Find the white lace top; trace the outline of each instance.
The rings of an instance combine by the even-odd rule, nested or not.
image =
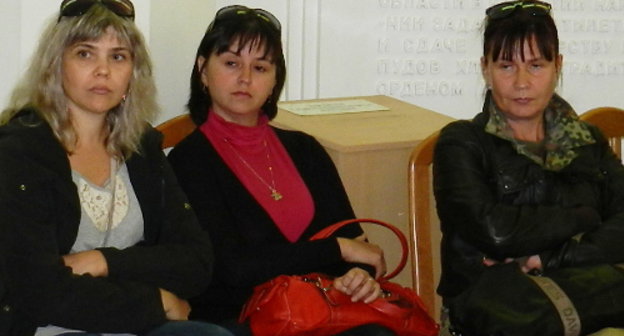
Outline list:
[[[70,252],[78,252],[101,247],[115,247],[121,249],[133,246],[143,239],[143,219],[139,204],[131,184],[126,165],[122,164],[111,179],[106,182],[102,187],[91,183],[77,172],[72,171],[73,180],[77,187],[82,209],[80,225],[77,238]]]

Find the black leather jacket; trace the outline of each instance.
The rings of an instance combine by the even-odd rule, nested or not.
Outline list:
[[[540,254],[544,268],[552,268],[624,261],[624,168],[596,127],[588,126],[597,143],[575,148],[578,155],[569,165],[559,171],[548,171],[515,150],[510,142],[483,131],[490,115],[485,111],[470,121],[456,121],[442,130],[434,155],[434,189],[443,236],[442,243],[442,277],[437,291],[445,301],[459,294],[473,283],[484,268],[483,257],[500,260]]]

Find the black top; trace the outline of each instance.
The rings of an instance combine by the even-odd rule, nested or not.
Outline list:
[[[240,182],[218,154],[207,138],[197,129],[170,152],[169,159],[181,185],[197,212],[200,223],[212,236],[215,248],[215,277],[208,290],[202,295],[192,300],[192,317],[217,322],[238,317],[242,306],[252,292],[253,287],[281,274],[300,274],[312,272],[323,272],[333,275],[342,275],[352,266],[342,261],[339,246],[335,237],[311,242],[307,241],[312,235],[330,224],[355,216],[333,162],[319,143],[311,136],[298,132],[274,129],[294,163],[313,198],[315,211],[313,220],[297,242],[290,243],[283,235],[267,213]],[[338,234],[347,237],[355,237],[363,233],[357,224],[346,228]]]

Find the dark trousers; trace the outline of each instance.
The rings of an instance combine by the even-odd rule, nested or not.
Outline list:
[[[330,336],[396,336],[392,331],[384,327],[377,325],[370,324],[372,325],[364,325],[356,327],[336,335],[327,335]],[[252,336],[250,328],[248,324],[240,324],[235,321],[230,321],[219,324],[231,332],[236,336]]]
[[[143,336],[234,336],[224,328],[217,325],[202,322],[186,321],[172,322],[165,323],[165,324],[151,331]],[[75,332],[68,332],[56,336],[98,336],[101,335],[97,333]]]

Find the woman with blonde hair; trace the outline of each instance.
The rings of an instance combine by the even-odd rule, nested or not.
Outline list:
[[[211,279],[213,256],[209,237],[203,233],[160,148],[161,136],[148,125],[158,111],[150,59],[142,36],[134,23],[134,6],[129,0],[63,0],[58,18],[46,29],[24,79],[14,92],[10,105],[0,116],[0,161],[2,165],[0,177],[0,240],[4,277],[1,294],[0,333],[4,335],[41,335],[109,333],[124,333],[158,335],[230,335],[227,331],[211,324],[190,322],[169,322],[189,319],[190,306],[185,299],[201,292]]]

